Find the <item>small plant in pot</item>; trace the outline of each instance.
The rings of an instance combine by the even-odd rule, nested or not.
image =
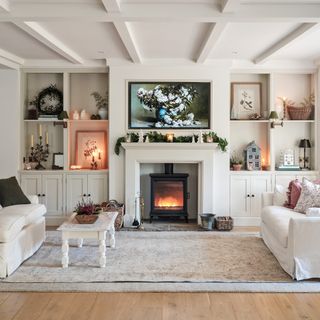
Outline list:
[[[241,156],[237,154],[233,154],[231,158],[230,159],[230,164],[233,170],[236,171],[240,171],[242,167],[243,163],[244,162],[242,157]]]
[[[93,203],[90,199],[85,201],[82,197],[82,199],[76,206],[74,210],[77,214],[75,217],[79,224],[92,224],[98,219],[98,215],[101,211],[101,208]]]
[[[97,109],[98,109],[98,114],[100,117],[100,119],[108,119],[108,93],[106,92],[105,96],[103,96],[99,93],[96,91],[90,94],[93,96],[95,100]]]

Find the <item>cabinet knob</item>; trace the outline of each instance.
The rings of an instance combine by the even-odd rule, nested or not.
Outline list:
[[[41,194],[37,194],[38,197],[41,197]]]
[[[91,197],[91,194],[88,194],[88,197]]]
[[[250,197],[249,193],[248,195],[247,193],[247,197]]]
[[[252,193],[251,197],[255,197],[254,193],[253,195]]]
[[[42,194],[43,197],[45,197],[45,194]]]
[[[84,194],[83,193],[83,197],[86,197],[88,195]]]

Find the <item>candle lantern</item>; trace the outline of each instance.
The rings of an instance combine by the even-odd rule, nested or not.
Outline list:
[[[173,143],[174,135],[173,133],[172,133],[167,133],[166,136],[166,141],[171,143],[172,141]]]
[[[299,165],[301,170],[310,170],[311,166],[311,144],[309,140],[307,139],[301,139],[299,143]]]

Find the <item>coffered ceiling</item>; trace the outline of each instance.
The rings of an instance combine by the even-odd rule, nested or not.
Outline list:
[[[282,61],[290,61],[309,64],[316,63],[320,57],[320,0],[172,0],[0,0],[0,65],[12,68],[35,66],[104,66],[111,61],[126,63],[143,64],[162,61],[181,61],[191,64],[206,64],[214,61],[227,60],[239,62],[244,61],[253,65],[261,65]]]

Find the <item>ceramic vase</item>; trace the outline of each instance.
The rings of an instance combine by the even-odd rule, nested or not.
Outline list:
[[[108,110],[106,108],[102,107],[98,110],[98,113],[101,119],[106,120],[108,117]]]

